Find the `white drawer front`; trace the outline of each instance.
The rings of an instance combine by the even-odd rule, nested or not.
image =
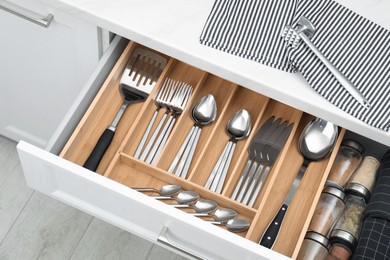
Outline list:
[[[286,257],[256,244],[232,233],[228,232],[146,196],[118,183],[94,173],[48,152],[24,142],[20,142],[17,148],[28,185],[37,190],[124,229],[157,243],[157,237],[164,226],[168,227],[167,238],[175,245],[204,259],[287,259]]]

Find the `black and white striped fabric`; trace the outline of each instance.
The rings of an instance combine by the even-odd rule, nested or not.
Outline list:
[[[212,10],[203,30],[200,39],[201,43],[224,51],[290,72],[296,70],[300,71],[312,88],[336,106],[357,118],[370,125],[386,131],[390,130],[390,32],[332,0],[285,0],[281,1],[263,0],[216,0]],[[301,41],[295,49],[286,46],[281,36],[282,31],[285,25],[295,26],[301,16],[308,18],[317,29],[311,40],[314,44],[340,72],[346,76],[360,91],[371,104],[371,108],[367,109],[360,105],[340,84],[337,80],[308,47]]]
[[[292,72],[294,68],[290,63],[288,59],[288,55],[284,40],[280,36],[282,28],[286,25],[291,23],[294,16],[297,0],[280,0],[276,1],[272,0],[251,1],[243,0],[216,0],[200,37],[200,42],[206,45],[229,53],[286,71]]]
[[[365,211],[363,218],[362,228],[360,234],[359,241],[353,256],[353,259],[360,260],[367,259],[390,259],[390,150],[382,157],[381,166],[378,172],[378,176],[375,187],[374,187],[371,198]]]

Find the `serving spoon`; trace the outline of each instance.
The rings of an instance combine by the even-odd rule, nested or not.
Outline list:
[[[338,128],[333,124],[320,118],[316,118],[308,123],[301,134],[298,143],[300,152],[304,159],[299,171],[281,207],[271,223],[263,235],[260,244],[268,248],[271,248],[276,240],[278,234],[283,220],[289,205],[293,198],[296,191],[307,168],[311,162],[325,159],[332,151],[338,136]]]

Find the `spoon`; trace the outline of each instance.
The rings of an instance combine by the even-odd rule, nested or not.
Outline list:
[[[236,145],[236,142],[245,138],[248,136],[251,130],[251,119],[248,111],[244,109],[239,109],[227,123],[226,130],[230,138],[225,147],[217,162],[208,179],[204,187],[216,192],[221,193],[226,177]]]
[[[177,201],[180,204],[189,204],[197,201],[200,197],[198,193],[191,191],[182,191],[177,194],[169,197],[163,196],[150,196],[152,197],[159,200],[169,200],[173,199]]]
[[[174,207],[179,208],[189,208],[194,209],[196,213],[209,213],[213,212],[217,209],[218,205],[217,203],[211,200],[198,200],[198,201],[187,204],[173,205]]]
[[[182,190],[181,186],[177,185],[163,185],[160,190],[157,190],[153,188],[132,188],[135,190],[142,192],[153,192],[157,193],[161,196],[171,197],[172,196],[178,193]]]
[[[206,214],[201,213],[197,213],[193,214],[194,216],[201,217],[211,217],[215,220],[213,221],[208,221],[212,223],[213,223],[217,222],[221,224],[221,223],[225,223],[232,219],[233,219],[237,217],[237,212],[231,209],[223,208],[219,209],[218,209],[214,212]]]
[[[185,179],[187,175],[195,150],[198,141],[201,133],[202,127],[206,125],[210,124],[215,121],[217,113],[217,108],[215,99],[213,95],[209,94],[199,100],[192,110],[192,117],[195,123],[182,145],[167,172],[173,173],[176,168],[175,175],[181,177]]]
[[[247,221],[247,220],[239,218],[234,218],[224,223],[216,222],[211,222],[212,224],[221,225],[225,225],[229,232],[230,231],[234,233],[241,232],[247,230],[250,226],[250,222]]]
[[[260,244],[268,248],[271,248],[276,240],[278,234],[283,220],[289,205],[293,198],[295,193],[306,170],[310,163],[314,161],[318,161],[326,158],[331,152],[337,139],[338,132],[338,128],[333,124],[320,118],[316,118],[307,124],[300,137],[298,143],[300,152],[304,159],[299,171],[281,207],[271,223],[263,235]]]

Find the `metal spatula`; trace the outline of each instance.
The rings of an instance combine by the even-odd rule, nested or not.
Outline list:
[[[123,101],[122,105],[110,126],[104,131],[86,162],[85,162],[84,167],[93,171],[96,170],[103,156],[110,144],[114,136],[116,128],[127,106],[136,102],[142,102],[146,100],[155,85],[167,62],[165,58],[153,52],[139,48],[134,51],[122,76],[119,87],[121,94],[123,97]]]

